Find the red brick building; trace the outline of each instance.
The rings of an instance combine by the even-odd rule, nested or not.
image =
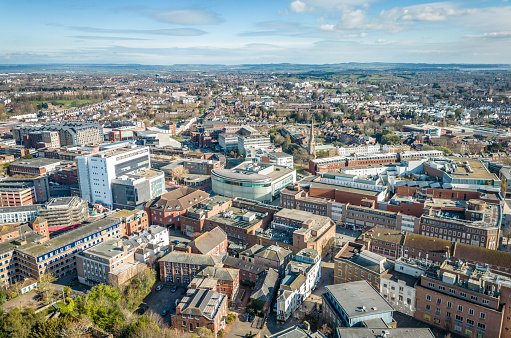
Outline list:
[[[213,256],[225,256],[227,253],[228,242],[227,239],[227,235],[220,227],[216,227],[212,229],[212,230],[201,235],[192,241],[188,244],[188,248],[190,248],[191,253]]]
[[[160,280],[162,281],[180,284],[189,284],[198,271],[209,266],[218,267],[222,267],[222,258],[219,256],[211,256],[199,254],[194,254],[186,252],[172,251],[159,261],[160,273]]]
[[[120,219],[121,224],[121,228],[122,236],[130,236],[137,232],[147,229],[149,226],[149,221],[147,213],[143,210],[122,210],[112,214],[108,217]]]
[[[227,315],[227,296],[224,295],[214,290],[198,288],[190,288],[176,307],[176,314],[171,317],[171,324],[173,328],[181,329],[184,331],[192,332],[200,327],[205,327],[211,330],[215,336],[219,331],[225,327],[225,323],[224,319]]]
[[[263,274],[268,268],[261,265],[255,264],[243,259],[230,256],[226,256],[223,261],[224,267],[240,270],[239,279],[241,283],[247,283],[255,285],[257,281]]]
[[[192,187],[181,187],[164,194],[150,201],[145,204],[145,210],[149,217],[150,224],[158,225],[168,227],[173,227],[177,229],[181,228],[181,216],[185,214],[189,208],[194,207],[209,198],[209,194],[203,191],[191,188]]]

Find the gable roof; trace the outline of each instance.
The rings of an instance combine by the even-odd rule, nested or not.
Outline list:
[[[261,265],[256,264],[243,260],[242,259],[230,256],[226,256],[223,261],[223,262],[225,266],[249,272],[257,275],[263,273],[267,268]]]
[[[278,279],[278,272],[271,268],[261,276],[259,278],[257,281],[253,291],[250,297],[252,299],[256,299],[265,302],[265,303],[271,301],[271,297],[273,296],[274,292]]]
[[[145,204],[145,208],[160,208],[169,211],[180,211],[185,210],[209,198],[209,194],[201,190],[194,189],[189,187],[180,187],[180,188],[173,190],[162,195],[150,201]]]
[[[236,280],[236,279],[239,274],[239,270],[237,269],[218,267],[208,266],[197,272],[196,276],[199,276],[204,277],[209,275],[210,278],[214,278],[218,280],[227,281],[232,281]]]
[[[478,263],[487,264],[491,267],[494,266],[500,268],[511,269],[511,253],[495,250],[485,248],[462,243],[456,243],[453,254],[453,258],[461,259],[461,260],[474,262]]]
[[[221,257],[217,256],[212,256],[197,254],[188,253],[186,252],[172,251],[161,259],[160,261],[167,262],[186,264],[192,264],[206,266],[215,266],[220,265],[222,261]]]
[[[407,234],[403,243],[403,246],[406,246],[426,251],[433,252],[446,252],[446,249],[448,249],[450,253],[452,249],[452,244],[450,241],[437,238],[430,237],[417,234]]]
[[[178,306],[181,306],[181,313],[184,315],[203,316],[209,320],[213,320],[220,312],[220,305],[226,298],[226,296],[218,292],[206,289],[188,289],[188,290],[181,300]]]
[[[221,243],[227,239],[227,235],[224,230],[217,226],[217,227],[212,230],[201,235],[192,241],[187,245],[190,247],[195,247],[200,253],[204,254],[208,253]]]
[[[259,257],[267,259],[272,261],[276,261],[280,263],[284,263],[286,257],[292,255],[292,251],[275,245],[270,245],[260,250],[254,254],[255,257]]]

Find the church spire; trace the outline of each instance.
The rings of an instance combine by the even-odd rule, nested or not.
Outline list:
[[[314,121],[312,118],[311,123],[310,133],[309,140],[309,147],[308,151],[310,156],[311,156],[314,160],[316,156],[315,152],[314,137]]]

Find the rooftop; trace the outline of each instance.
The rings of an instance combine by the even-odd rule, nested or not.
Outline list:
[[[361,316],[366,316],[376,314],[384,313],[395,310],[393,308],[367,281],[363,280],[354,282],[325,286],[326,290],[334,297],[349,317],[354,318]]]
[[[383,329],[367,328],[363,328],[359,327],[355,328],[338,327],[336,333],[337,331],[337,337],[342,338],[358,338],[362,337],[369,338],[378,338],[382,337],[393,338],[408,338],[412,337],[417,338],[431,338],[435,337],[429,328],[387,328]]]

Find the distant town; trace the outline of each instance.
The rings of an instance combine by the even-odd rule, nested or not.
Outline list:
[[[23,337],[343,338],[356,337],[511,337],[511,71],[504,69],[404,69],[331,71],[290,69],[237,71],[233,69],[165,70],[113,69],[109,72],[68,66],[65,70],[0,73],[0,336]]]

